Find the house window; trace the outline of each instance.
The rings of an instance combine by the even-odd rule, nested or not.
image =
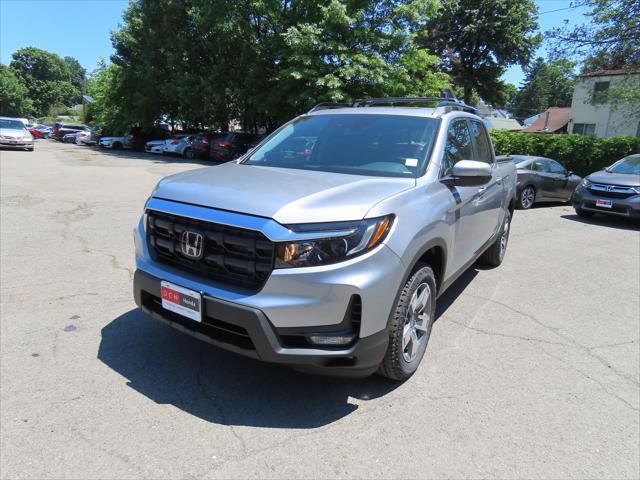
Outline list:
[[[590,136],[594,136],[595,134],[595,124],[594,124],[575,123],[573,127],[572,133]]]
[[[595,82],[592,100],[594,104],[595,103],[603,103],[606,99],[606,93],[609,89],[610,83],[608,80],[603,82]]]

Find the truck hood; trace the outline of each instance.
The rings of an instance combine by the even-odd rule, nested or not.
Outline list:
[[[374,177],[237,164],[232,162],[217,166],[194,170],[167,177],[160,182],[153,196],[159,198],[270,218],[282,224],[329,222],[362,219],[375,204],[386,198],[415,186],[415,178],[403,178]]]
[[[611,173],[605,170],[602,170],[591,174],[586,178],[593,183],[612,184],[626,186],[640,186],[640,176],[632,174]]]

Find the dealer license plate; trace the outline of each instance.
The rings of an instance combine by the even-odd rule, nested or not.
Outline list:
[[[202,298],[200,293],[179,286],[166,281],[161,281],[161,287],[162,307],[168,310],[198,322],[202,321]]]
[[[596,205],[597,207],[606,208],[612,208],[612,201],[610,200],[597,199],[596,201]]]

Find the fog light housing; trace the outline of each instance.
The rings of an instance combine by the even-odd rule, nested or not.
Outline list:
[[[338,335],[325,335],[317,334],[308,336],[309,342],[315,345],[322,346],[344,346],[349,344],[355,339],[355,335],[350,334]]]

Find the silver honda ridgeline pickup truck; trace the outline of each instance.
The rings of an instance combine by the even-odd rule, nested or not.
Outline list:
[[[148,200],[135,234],[136,270],[134,282],[135,301],[142,310],[177,329],[228,350],[260,360],[290,365],[296,369],[338,375],[365,376],[374,372],[399,381],[414,374],[426,350],[436,313],[436,300],[475,260],[497,267],[504,258],[515,200],[516,170],[512,160],[496,158],[486,128],[470,107],[453,100],[440,101],[435,108],[398,106],[408,99],[371,99],[344,106],[322,104],[284,125],[237,161],[173,175],[161,180]],[[412,99],[413,105],[427,99]]]

